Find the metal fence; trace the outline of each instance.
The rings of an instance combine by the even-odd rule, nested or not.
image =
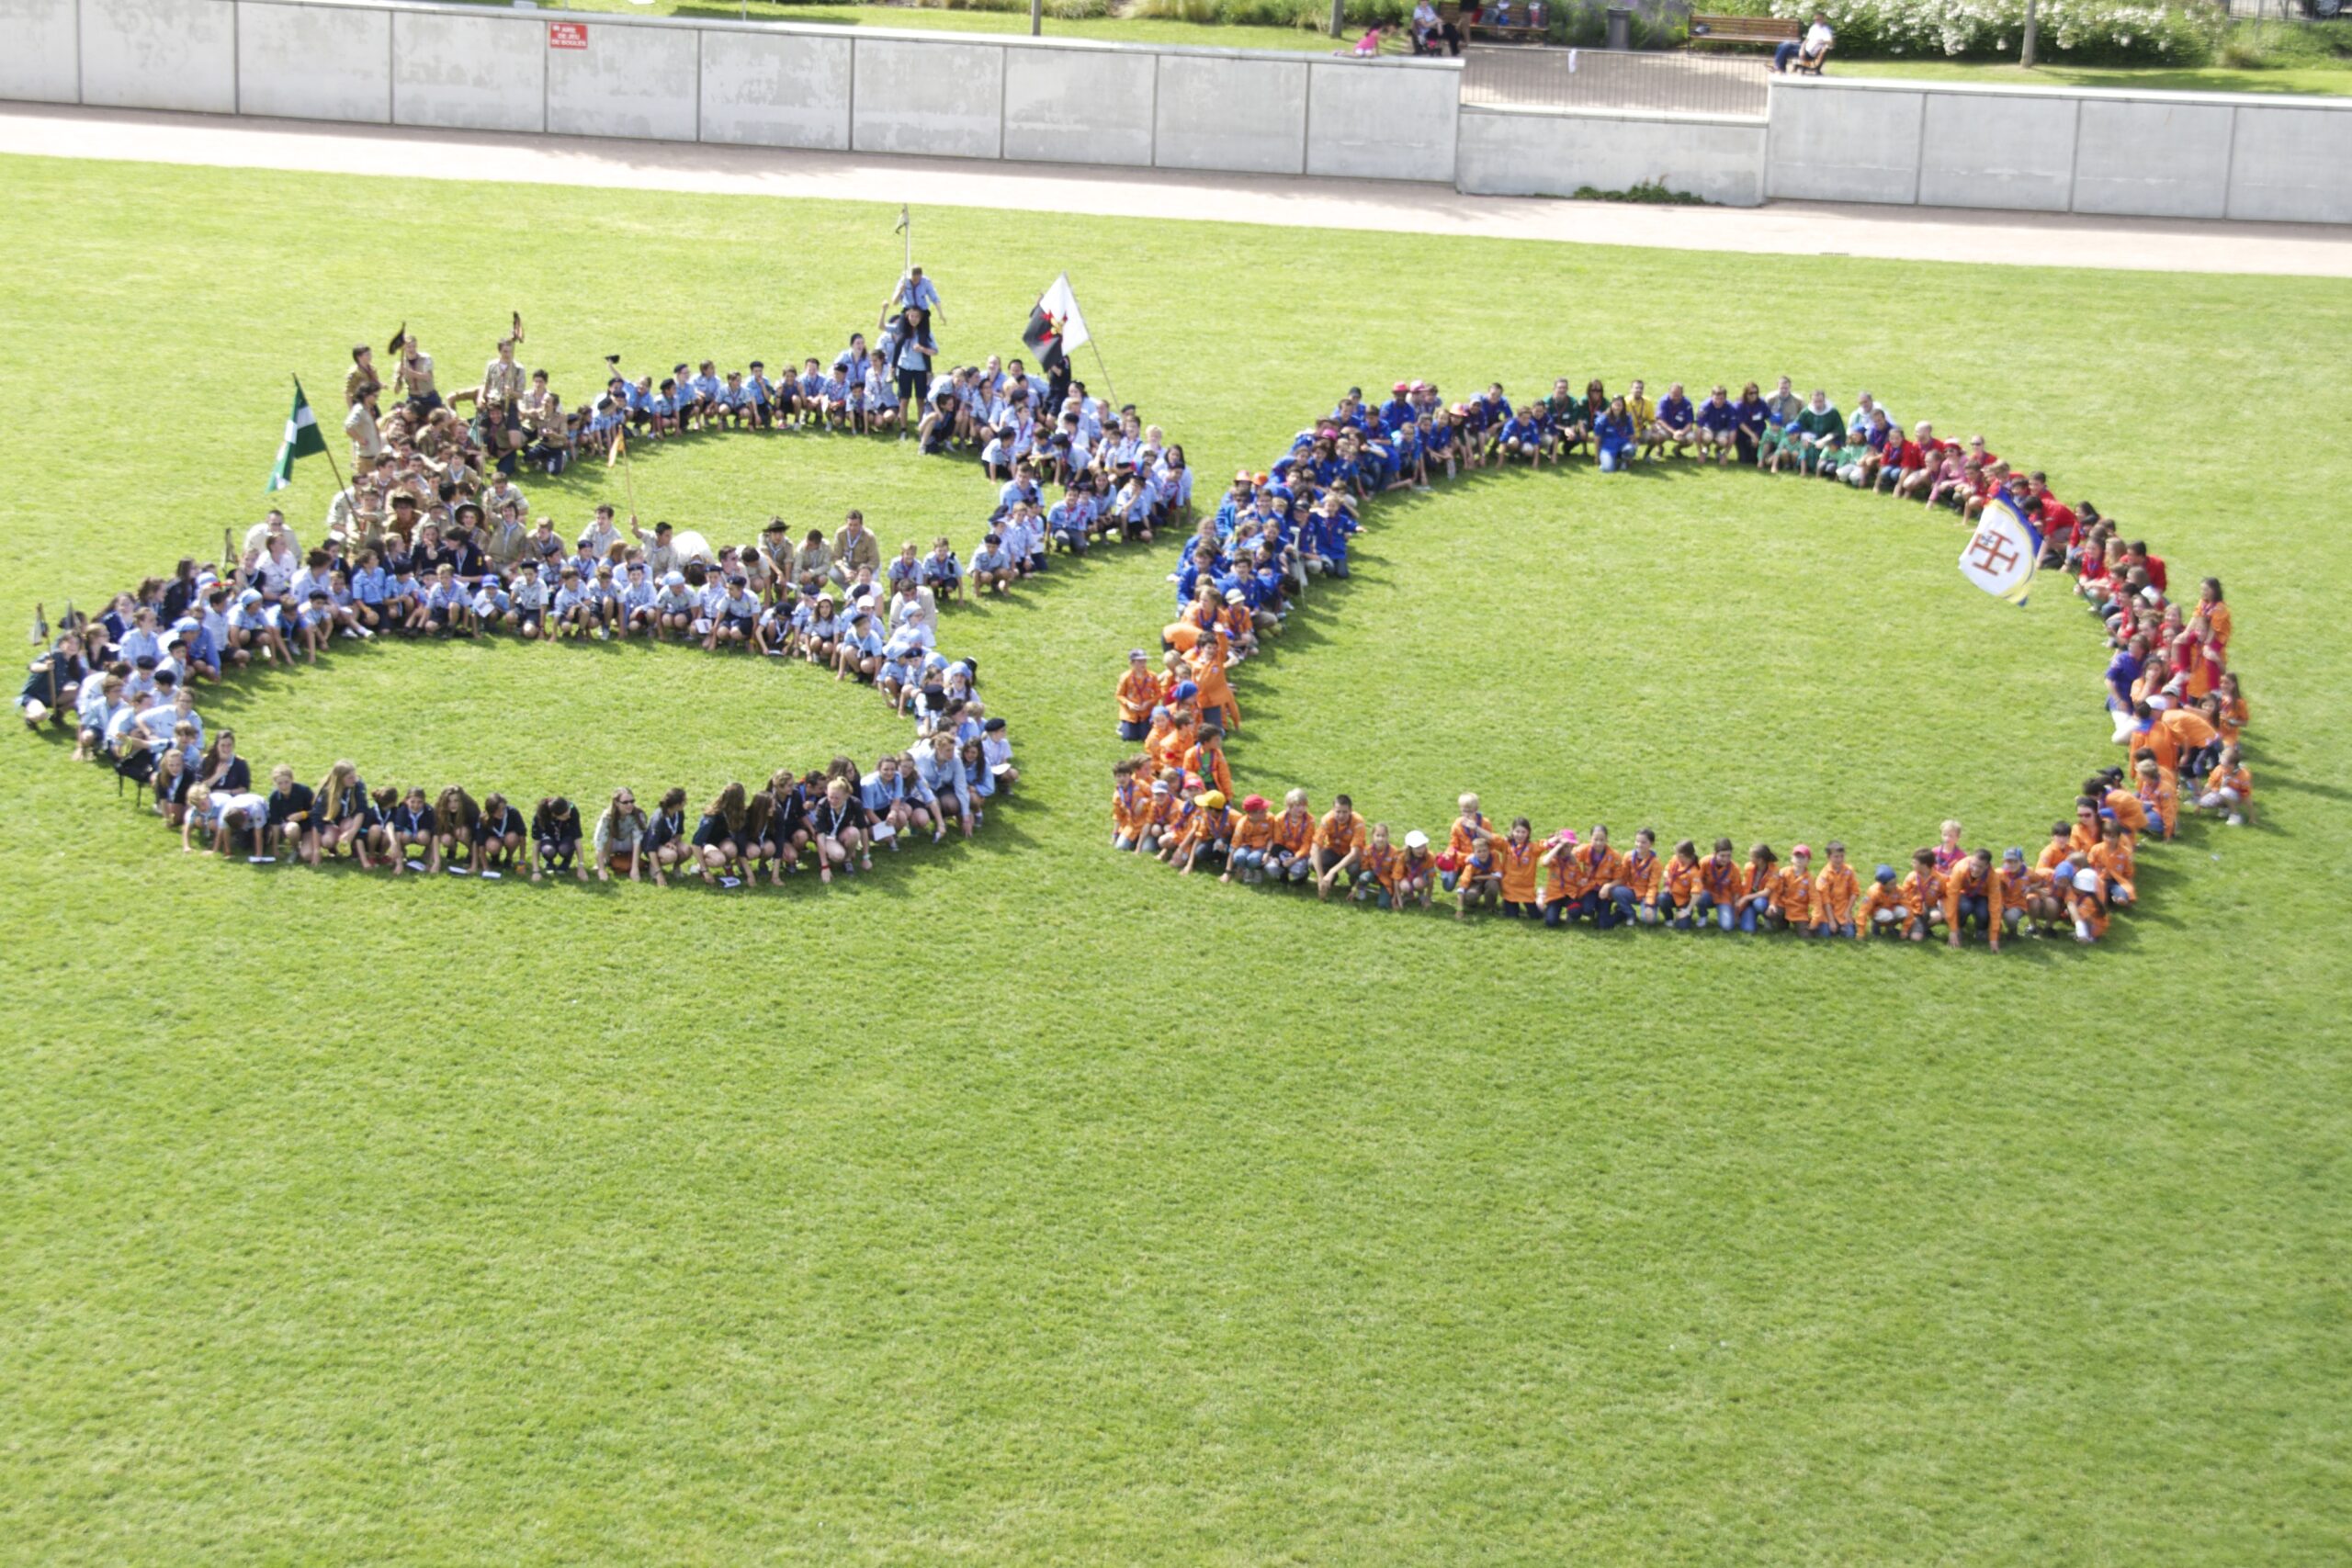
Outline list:
[[[1480,47],[1465,51],[1461,99],[1467,106],[1561,109],[1623,109],[1672,114],[1762,117],[1767,109],[1769,58],[1761,53],[1668,53],[1544,47]]]

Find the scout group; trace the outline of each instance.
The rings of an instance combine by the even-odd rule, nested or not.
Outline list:
[[[1159,660],[1137,649],[1116,687],[1120,738],[1142,749],[1114,767],[1113,845],[1190,873],[1213,870],[1227,883],[1293,885],[1393,911],[1449,902],[1457,919],[1485,908],[1556,927],[1577,922],[1924,941],[2066,935],[2096,942],[2135,897],[2136,857],[2144,843],[2172,840],[2185,801],[2238,825],[2251,809],[2252,782],[2237,744],[2248,710],[2226,656],[2233,627],[2219,581],[2207,577],[2188,602],[2170,598],[2165,563],[2086,503],[2063,505],[2040,474],[2003,461],[1979,438],[1946,441],[1925,421],[1905,430],[1865,391],[1849,414],[1818,390],[1800,399],[1785,377],[1773,395],[1716,385],[1695,404],[1678,382],[1653,404],[1638,380],[1623,395],[1556,382],[1550,396],[1515,408],[1499,385],[1450,405],[1424,380],[1399,381],[1377,406],[1354,389],[1263,472],[1240,472],[1213,516],[1203,519],[1174,579],[1180,616],[1164,631]],[[1676,456],[1846,484],[1972,518],[2003,494],[2042,533],[2045,568],[2069,573],[2111,649],[2102,693],[2126,761],[2086,777],[2072,807],[2037,849],[1968,847],[1959,821],[1895,863],[1864,866],[1838,841],[1739,851],[1729,837],[1665,842],[1647,826],[1618,841],[1605,826],[1538,833],[1524,816],[1505,822],[1467,794],[1442,840],[1364,817],[1343,793],[1318,815],[1306,791],[1237,794],[1225,742],[1240,720],[1228,672],[1259,651],[1317,576],[1346,578],[1350,544],[1379,495],[1489,466],[1589,462],[1603,472]]]
[[[1018,778],[1006,724],[978,694],[976,661],[939,650],[941,610],[975,593],[1003,594],[1063,553],[1150,534],[1184,515],[1191,493],[1181,448],[1068,378],[1066,361],[1034,381],[1016,359],[930,376],[937,289],[915,270],[885,307],[874,346],[857,333],[829,365],[810,356],[800,378],[688,370],[658,379],[614,375],[603,395],[572,412],[517,360],[519,317],[475,386],[442,397],[430,358],[403,326],[388,389],[368,347],[355,348],[344,391],[354,481],[335,497],[323,541],[307,549],[274,510],[217,564],[192,559],[116,597],[100,615],[71,615],[27,675],[17,705],[28,726],[71,726],[76,759],[106,761],[176,830],[184,850],[381,870],[641,879],[696,876],[732,887],[814,867],[820,882],[871,867],[875,846],[978,829],[989,801]],[[230,731],[207,726],[199,691],[261,665],[315,663],[340,643],[493,635],[533,640],[643,638],[807,663],[871,687],[915,728],[914,745],[864,767],[850,758],[705,793],[600,791],[588,824],[572,798],[446,785],[370,788],[348,761],[311,783],[282,763],[256,772]],[[690,442],[726,430],[889,434],[908,407],[926,450],[967,447],[980,457],[998,498],[968,558],[943,536],[888,553],[856,510],[831,534],[771,521],[759,542],[713,550],[699,536],[599,509],[578,534],[560,529],[514,483],[519,469],[561,470],[577,448],[604,456],[616,437]]]

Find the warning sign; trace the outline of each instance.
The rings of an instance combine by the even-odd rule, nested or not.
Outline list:
[[[553,21],[548,24],[548,48],[556,50],[584,50],[588,47],[587,25],[580,22],[565,21]]]

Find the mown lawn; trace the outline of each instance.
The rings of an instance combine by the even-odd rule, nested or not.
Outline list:
[[[1175,879],[1106,851],[1111,683],[1168,614],[1169,548],[1111,555],[949,625],[1019,739],[1023,795],[974,847],[910,854],[831,895],[403,884],[194,863],[48,740],[8,740],[0,985],[0,1557],[27,1563],[254,1561],[2312,1562],[2340,1560],[2347,1495],[2347,852],[2342,434],[2280,412],[2335,382],[2352,315],[2346,284],[1698,254],[944,210],[917,214],[956,356],[1010,349],[1034,293],[1068,266],[1118,382],[1215,478],[1264,459],[1349,383],[1792,375],[1985,434],[2231,589],[2262,815],[2150,856],[2146,907],[2101,951],[1931,952],[1459,927]],[[1954,531],[1884,502],[1748,474],[1487,477],[1383,510],[1350,587],[1317,595],[1272,659],[1242,672],[1242,773],[1435,829],[1465,786],[1506,815],[1902,851],[1958,814],[1974,840],[2028,843],[2105,751],[2093,628],[2057,592],[2016,612],[1959,581]],[[886,208],[10,160],[0,296],[0,623],[101,593],[252,520],[295,371],[329,403],[346,346],[408,321],[459,378],[514,307],[567,393],[600,363],[806,354],[869,315],[899,259]],[[355,758],[372,779],[640,792],[876,748],[895,733],[865,696],[793,670],[628,649],[378,647],[206,700],[266,761]],[[861,503],[886,538],[975,534],[984,491],[971,469],[882,444],[731,436],[647,457],[634,479],[643,512],[745,535],[773,511],[805,525]],[[617,486],[597,470],[547,499],[569,521]],[[313,462],[289,498],[313,530],[327,488]]]

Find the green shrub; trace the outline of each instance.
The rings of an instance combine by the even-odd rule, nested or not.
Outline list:
[[[1329,25],[1329,0],[1137,0],[1129,15],[1196,23],[1292,28],[1320,31]],[[1345,0],[1346,25],[1355,28],[1402,23],[1410,15],[1413,0]]]
[[[1807,20],[1815,9],[1826,11],[1841,55],[1976,58],[2015,58],[2020,44],[2026,0],[1713,0],[1728,12]],[[2116,0],[2041,0],[2037,8],[2040,52],[2044,58],[2080,64],[2199,65],[2210,62],[2220,49],[2226,25],[2218,7],[2120,3]]]

